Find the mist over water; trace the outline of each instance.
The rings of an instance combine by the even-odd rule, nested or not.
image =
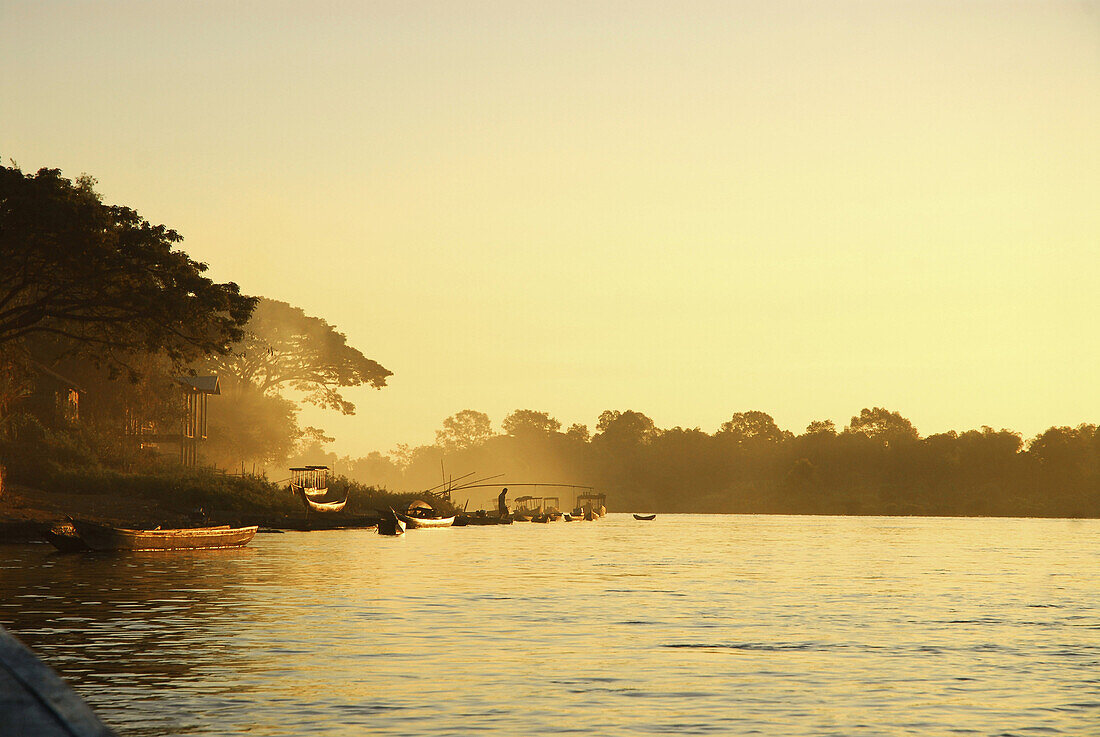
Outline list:
[[[394,540],[363,530],[261,535],[245,550],[74,556],[54,554],[47,546],[9,547],[0,568],[0,620],[62,674],[123,735],[474,734],[765,734],[769,735],[1094,734],[1100,731],[1100,610],[1096,596],[1099,520],[985,519],[662,515],[651,524],[613,513],[600,522],[416,531]]]

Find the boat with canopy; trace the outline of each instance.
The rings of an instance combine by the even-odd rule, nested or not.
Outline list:
[[[410,504],[405,513],[394,511],[395,517],[404,522],[408,529],[433,528],[448,527],[453,526],[456,516],[444,517],[436,516],[434,509],[430,504],[421,500],[416,500]]]

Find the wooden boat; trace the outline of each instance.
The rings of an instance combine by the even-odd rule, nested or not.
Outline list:
[[[453,525],[456,516],[452,516],[444,518],[425,518],[394,512],[395,516],[406,525],[407,529],[432,528],[449,527]]]
[[[233,528],[226,526],[195,528],[143,530],[119,528],[74,519],[73,524],[77,533],[87,546],[93,550],[168,550],[224,548],[242,547],[252,540],[259,526]]]
[[[348,500],[348,495],[342,500],[326,502],[316,500],[310,497],[306,494],[300,492],[299,495],[310,510],[316,512],[338,512],[343,510]]]
[[[635,520],[647,521],[651,521],[656,518],[656,514],[646,515],[640,515],[635,513],[633,516]]]
[[[34,735],[38,737],[116,737],[116,732],[104,725],[87,704],[47,665],[0,625],[0,734],[7,736],[22,735]]]
[[[87,544],[80,538],[71,522],[62,522],[52,526],[45,534],[46,539],[58,550],[62,552],[78,552],[91,550]]]
[[[323,465],[311,465],[309,466],[290,468],[291,478],[290,484],[292,492],[312,498],[319,498],[325,496],[328,490],[329,468]]]
[[[453,526],[478,526],[509,525],[514,521],[508,516],[503,517],[477,514],[463,514],[456,517]]]
[[[387,512],[381,512],[381,517],[378,523],[378,534],[394,536],[404,534],[406,529],[406,525],[404,521],[399,518],[394,510],[391,509]]]
[[[319,489],[299,486],[292,484],[292,489],[295,493],[302,494],[310,498],[320,498],[328,493],[327,487]]]

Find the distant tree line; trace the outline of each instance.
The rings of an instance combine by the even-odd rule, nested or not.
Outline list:
[[[1100,517],[1100,432],[1095,424],[1051,428],[1025,443],[1018,432],[989,428],[921,436],[911,422],[896,411],[875,407],[863,409],[842,429],[829,420],[811,422],[800,435],[779,428],[771,416],[761,411],[736,412],[714,432],[676,427],[660,430],[648,416],[632,410],[602,412],[592,435],[582,424],[565,428],[548,413],[519,409],[502,420],[500,433],[494,432],[488,415],[468,409],[444,420],[435,444],[412,448],[401,446],[392,454],[373,453],[361,458],[327,458],[360,482],[403,488],[426,488],[441,481],[440,462],[454,476],[476,469],[481,474],[502,473],[512,480],[594,484],[609,493],[609,508],[621,511],[838,514],[1043,516]]]

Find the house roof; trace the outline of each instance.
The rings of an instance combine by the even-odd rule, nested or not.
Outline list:
[[[30,363],[34,371],[42,375],[50,378],[69,389],[74,389],[80,392],[85,392],[84,388],[76,382],[54,371],[38,361],[31,360]]]
[[[183,386],[197,393],[216,395],[221,395],[217,374],[207,376],[186,376],[176,377],[176,381]]]

